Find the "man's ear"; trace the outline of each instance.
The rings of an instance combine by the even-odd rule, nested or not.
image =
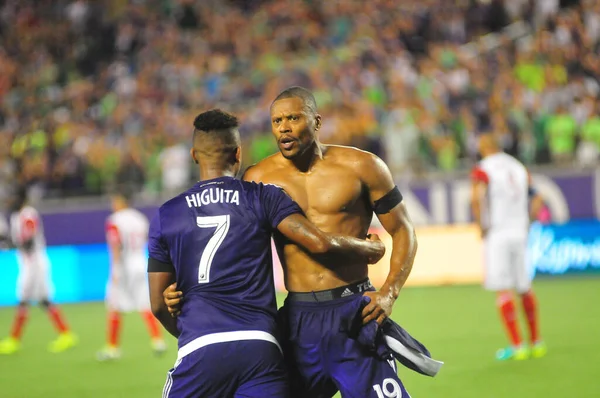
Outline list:
[[[241,162],[241,150],[240,146],[235,148],[230,148],[226,153],[227,158],[227,162],[231,164],[240,164]]]
[[[322,120],[321,115],[317,114],[315,117],[315,131],[317,131],[321,128],[322,124]]]
[[[242,155],[241,146],[238,146],[236,150],[235,155],[236,163],[237,163],[241,164],[242,160]]]
[[[190,150],[190,154],[195,164],[198,164],[198,161],[196,157],[196,152],[194,148],[192,147]]]

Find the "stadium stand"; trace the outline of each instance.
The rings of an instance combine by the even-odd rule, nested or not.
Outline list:
[[[46,1],[6,1],[0,2],[0,137],[0,193],[17,182],[37,187],[44,197],[96,196],[124,183],[146,194],[177,191],[194,179],[187,154],[193,117],[199,110],[220,106],[241,116],[248,165],[277,150],[270,136],[268,105],[282,88],[298,84],[313,89],[326,122],[321,133],[323,141],[357,146],[382,155],[398,178],[466,169],[475,161],[476,134],[492,131],[500,137],[505,150],[529,165],[547,163],[588,165],[597,163],[600,144],[600,56],[600,3],[589,0],[562,10],[558,1],[494,0],[488,2],[427,0],[395,2],[380,0],[312,1],[308,0],[252,1]]]

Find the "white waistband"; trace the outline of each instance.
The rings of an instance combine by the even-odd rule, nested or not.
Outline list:
[[[268,333],[263,331],[253,330],[249,330],[247,331],[238,331],[214,333],[202,336],[193,340],[181,347],[178,351],[178,355],[177,359],[178,361],[193,352],[201,348],[212,344],[237,341],[256,340],[268,341],[276,345],[282,353],[281,348],[275,337]]]

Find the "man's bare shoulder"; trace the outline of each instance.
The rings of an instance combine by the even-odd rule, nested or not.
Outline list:
[[[381,165],[379,163],[384,164],[382,160],[373,153],[359,149],[355,147],[336,145],[326,145],[327,151],[327,156],[330,156],[334,160],[354,169],[361,170],[366,167],[376,167]]]
[[[245,172],[243,178],[246,181],[251,181],[258,182],[262,181],[265,176],[277,169],[281,168],[281,154],[277,153],[267,157],[255,164],[248,167]]]

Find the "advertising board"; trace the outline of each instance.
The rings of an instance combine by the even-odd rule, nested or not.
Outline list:
[[[465,177],[426,181],[399,185],[412,220],[418,226],[451,225],[467,224],[472,222],[469,205],[470,195],[470,180]],[[570,220],[585,219],[598,219],[600,214],[600,171],[579,172],[575,171],[568,171],[558,175],[532,173],[534,185],[547,202],[554,223],[563,223]],[[105,243],[105,222],[110,213],[105,204],[98,208],[79,210],[70,206],[61,206],[60,210],[49,211],[41,209],[48,245],[63,245]],[[159,202],[139,208],[150,218],[155,215]]]
[[[453,284],[479,284],[483,278],[483,248],[478,229],[473,225],[456,226],[429,226],[417,228],[419,247],[412,272],[406,286],[435,286]],[[600,273],[600,221],[574,221],[563,225],[548,225],[534,224],[531,229],[527,254],[532,276],[536,274],[561,275],[576,273]],[[54,299],[59,302],[74,302],[103,300],[109,273],[109,259],[106,244],[51,246],[48,251],[51,263],[51,277],[54,287]],[[0,306],[17,303],[16,290],[18,279],[18,265],[15,250],[0,251],[0,263],[3,269],[3,276],[0,280]],[[382,230],[375,229],[371,231],[379,234],[387,249],[386,255],[379,263],[369,266],[369,276],[377,288],[383,284],[388,272],[392,245],[391,238]],[[278,291],[285,291],[280,263],[274,253],[275,284]]]

